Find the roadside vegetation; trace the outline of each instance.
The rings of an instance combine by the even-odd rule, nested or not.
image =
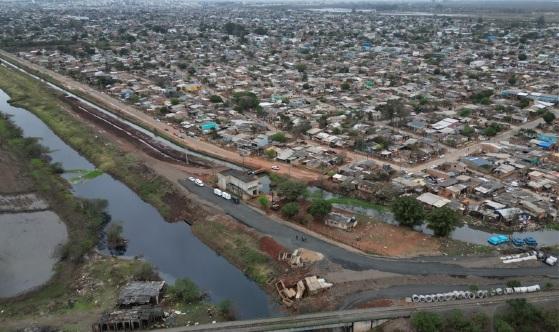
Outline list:
[[[244,271],[251,279],[264,286],[270,278],[277,274],[275,267],[270,257],[263,252],[259,250],[259,246],[258,239],[245,231],[240,230],[234,225],[225,221],[213,220],[208,220],[205,222],[194,223],[192,226],[193,233],[214,250],[220,253],[235,265]]]
[[[444,332],[467,331],[477,331],[482,332],[486,331],[505,332],[536,332],[559,331],[559,308],[541,309],[526,301],[526,299],[513,299],[508,301],[504,311],[496,313],[492,320],[486,314],[478,312],[468,315],[458,310],[454,310],[447,314],[442,315],[431,312],[420,312],[413,315],[411,319],[411,324],[416,332]]]

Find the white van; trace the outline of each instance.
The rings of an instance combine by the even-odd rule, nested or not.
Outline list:
[[[218,196],[221,196],[222,195],[222,191],[220,189],[216,188],[214,188],[214,194]]]
[[[232,196],[230,196],[232,195],[226,192],[224,190],[221,195],[224,199],[229,200],[230,200]]]

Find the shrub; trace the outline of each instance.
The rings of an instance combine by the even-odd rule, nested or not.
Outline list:
[[[201,292],[194,282],[187,278],[177,278],[174,285],[169,288],[169,293],[174,300],[178,302],[187,303],[192,303],[199,302],[203,297]]]
[[[420,312],[413,315],[411,321],[412,325],[417,332],[437,332],[442,330],[443,323],[439,315],[435,313],[429,312]]]
[[[299,204],[295,202],[291,202],[284,205],[281,210],[281,213],[285,216],[289,218],[293,217],[299,213]]]

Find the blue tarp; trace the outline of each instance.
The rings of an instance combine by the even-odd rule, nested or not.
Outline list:
[[[504,235],[494,235],[496,236],[491,236],[488,240],[489,243],[493,245],[498,245],[503,244],[509,242],[509,240],[508,236]]]

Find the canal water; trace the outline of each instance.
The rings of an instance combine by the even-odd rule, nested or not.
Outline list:
[[[113,220],[123,224],[123,235],[128,241],[127,256],[141,256],[157,268],[165,280],[172,283],[177,278],[186,277],[192,280],[209,295],[211,301],[216,303],[226,299],[231,301],[239,319],[275,316],[280,314],[278,308],[258,285],[249,279],[239,270],[196,238],[186,223],[167,223],[155,208],[145,202],[124,184],[106,173],[93,179],[72,184],[72,188],[76,196],[93,199],[105,199],[108,203],[107,211]],[[23,130],[24,136],[40,138],[42,145],[50,149],[49,154],[54,162],[58,162],[67,170],[81,169],[86,170],[94,170],[95,166],[59,138],[35,115],[24,109],[13,107],[7,103],[10,97],[0,89],[0,112],[11,115],[12,121]],[[67,173],[63,175],[68,179],[76,175]]]

